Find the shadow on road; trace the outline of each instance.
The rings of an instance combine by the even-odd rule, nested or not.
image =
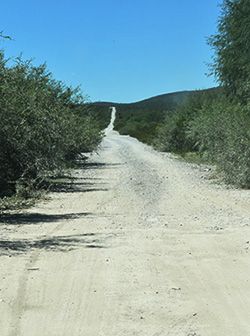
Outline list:
[[[53,214],[33,213],[13,213],[9,214],[1,214],[0,217],[0,224],[17,225],[26,225],[33,224],[46,223],[59,221],[66,220],[70,220],[80,218],[84,216],[88,216],[92,214],[90,213],[80,213],[58,214]]]
[[[79,177],[69,177],[63,176],[65,177],[51,177],[43,181],[42,187],[45,189],[49,190],[51,192],[58,192],[71,193],[80,192],[80,193],[97,191],[108,191],[107,185],[108,183],[104,180],[100,178],[99,179],[95,178]]]
[[[88,233],[86,234],[64,236],[54,236],[50,237],[42,236],[41,238],[23,239],[12,239],[8,238],[4,239],[0,238],[0,255],[6,255],[24,253],[33,250],[40,250],[67,251],[80,247],[92,249],[99,249],[106,248],[105,241],[108,236],[92,233]],[[41,181],[41,187],[52,192],[56,192],[73,193],[77,192],[81,193],[90,192],[108,191],[107,185],[109,181],[100,178],[90,177],[77,177],[63,174],[55,176],[51,176]],[[93,214],[85,212],[77,213],[56,214],[38,213],[31,213],[27,212],[23,213],[15,212],[6,212],[0,214],[0,224],[6,225],[6,229],[9,225],[13,226],[24,225],[33,225],[45,223],[52,223],[62,221],[68,221],[87,216],[93,216]],[[76,169],[104,169],[113,168],[122,165],[119,163],[110,164],[102,163],[91,163],[83,161],[79,161],[76,165]]]
[[[58,251],[65,252],[70,251],[78,247],[93,248],[99,249],[106,248],[100,234],[90,233],[85,234],[64,236],[55,236],[47,238],[48,237],[32,240],[27,239],[13,240],[0,240],[0,255],[7,254],[16,254],[23,253],[27,252],[31,250],[37,250]]]
[[[89,183],[74,181],[70,182],[66,181],[58,181],[56,182],[50,182],[50,184],[48,188],[50,192],[56,192],[61,193],[59,192],[68,193],[73,193],[80,192],[78,193],[89,192],[108,191],[108,188],[104,187],[106,183],[100,183],[92,182],[94,183],[87,182]]]
[[[93,162],[83,162],[85,163],[80,162],[76,164],[78,168],[87,169],[106,169],[120,167],[118,166],[125,165],[122,163],[111,163]]]

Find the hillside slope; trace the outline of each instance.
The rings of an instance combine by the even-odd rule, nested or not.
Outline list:
[[[156,96],[136,102],[130,103],[100,102],[96,102],[90,105],[102,115],[107,114],[110,106],[116,107],[117,113],[117,117],[115,125],[115,129],[124,135],[129,135],[138,138],[141,142],[151,143],[153,138],[154,138],[157,127],[163,122],[167,114],[173,111],[187,100],[192,94],[202,94],[208,92],[216,92],[219,88],[210,88],[212,89],[201,90],[185,91],[169,93]]]

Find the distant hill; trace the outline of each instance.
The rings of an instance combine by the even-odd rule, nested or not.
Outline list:
[[[153,109],[160,110],[168,110],[171,108],[183,103],[191,94],[197,93],[201,93],[209,91],[215,91],[219,88],[211,88],[209,89],[201,90],[183,91],[163,94],[151,97],[137,102],[127,103],[105,102],[101,102],[103,101],[91,103],[92,106],[100,106],[107,107],[114,106],[119,109],[126,110],[130,110],[130,108],[137,109],[135,110],[141,109],[145,109],[149,110]]]
[[[156,96],[136,102],[135,103],[125,104],[126,105],[134,106],[139,107],[146,107],[152,109],[150,108],[164,109],[168,108],[171,106],[175,106],[175,105],[183,103],[185,100],[189,95],[191,91],[180,91],[182,92],[177,92],[164,94]]]
[[[156,96],[136,102],[131,103],[99,102],[91,103],[91,109],[95,110],[99,116],[107,121],[110,112],[109,107],[114,106],[117,110],[117,116],[115,124],[115,129],[119,131],[122,134],[127,134],[136,137],[142,141],[149,143],[154,134],[157,127],[164,119],[166,114],[171,112],[186,101],[188,97],[194,94],[201,94],[209,92],[217,92],[220,88],[213,88],[204,90],[184,91],[164,94]]]

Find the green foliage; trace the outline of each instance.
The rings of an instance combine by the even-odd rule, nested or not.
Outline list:
[[[105,129],[108,125],[110,121],[111,112],[110,107],[115,105],[111,104],[113,103],[87,103],[86,106],[91,116],[93,116],[98,123],[100,125],[101,129]]]
[[[194,94],[186,103],[178,108],[166,117],[165,121],[158,129],[157,135],[154,143],[157,148],[164,151],[170,151],[182,154],[184,157],[191,152],[196,152],[199,157],[199,161],[206,161],[214,163],[220,170],[223,174],[226,181],[235,185],[246,188],[250,187],[250,105],[242,105],[227,98],[221,89],[216,91],[204,93],[201,95]]]
[[[83,152],[91,151],[97,146],[101,139],[100,127],[91,115],[85,111],[83,100],[78,89],[74,90],[66,87],[60,82],[56,81],[48,71],[45,65],[33,66],[31,62],[25,62],[20,59],[16,59],[15,63],[12,67],[7,66],[3,53],[1,51],[0,56],[0,185],[1,195],[11,194],[16,191],[17,181],[23,180],[22,184],[39,179],[42,175],[59,167],[64,166]]]
[[[186,126],[186,115],[183,113],[173,113],[167,115],[164,121],[158,128],[156,137],[154,141],[154,146],[162,151],[166,151],[181,152],[185,150],[190,147],[189,142],[186,138],[185,130]]]
[[[237,185],[245,187],[250,187],[250,134],[250,112],[249,108],[250,90],[250,6],[249,0],[224,0],[222,7],[222,14],[219,20],[218,29],[218,34],[211,37],[210,42],[215,51],[215,57],[213,70],[223,86],[227,95],[227,99],[219,100],[208,108],[203,106],[198,117],[190,123],[190,136],[198,139],[200,150],[207,151],[208,155],[212,158],[223,171],[227,180]]]
[[[201,153],[205,153],[208,159],[216,164],[224,174],[225,180],[238,186],[249,188],[250,186],[250,105],[243,107],[238,104],[230,102],[230,104],[226,99],[213,102],[210,106],[203,106],[196,117],[189,124],[188,137],[195,140]]]
[[[249,59],[250,51],[250,0],[224,0],[222,7],[222,14],[219,20],[218,29],[218,34],[211,37],[209,41],[215,52],[215,61],[213,67],[213,71],[227,91],[229,95],[236,96],[242,101],[247,101],[250,97],[250,63]]]
[[[134,110],[122,110],[118,108],[117,117],[115,124],[115,129],[119,131],[122,135],[129,135],[136,138],[141,141],[148,143],[151,143],[153,138],[156,133],[156,129],[159,123],[163,120],[164,116],[164,112],[158,113],[152,113],[152,111],[146,112],[142,110],[132,111]]]
[[[250,187],[250,105],[243,106],[238,103],[230,101],[225,96],[218,97],[217,95],[200,97],[195,94],[189,101],[171,114],[168,115],[163,125],[158,128],[157,136],[154,142],[157,148],[164,151],[171,151],[182,154],[185,158],[185,153],[196,152],[200,156],[200,160],[212,162],[223,172],[225,180],[238,186],[247,188]]]
[[[192,94],[189,97],[185,102],[170,113],[168,113],[163,123],[158,127],[156,135],[154,141],[154,146],[159,149],[163,151],[171,151],[179,153],[198,150],[197,149],[196,139],[187,136],[187,131],[189,122],[195,117],[202,107],[208,105],[221,94],[221,89],[215,89],[196,91]]]

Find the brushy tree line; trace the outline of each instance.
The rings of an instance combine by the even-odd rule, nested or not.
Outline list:
[[[196,153],[202,161],[207,162],[214,163],[222,174],[227,182],[232,183],[240,187],[248,188],[250,185],[250,106],[230,101],[221,89],[211,95],[211,93],[195,94],[189,98],[187,102],[172,113],[167,115],[165,122],[158,127],[157,135],[153,143],[157,149],[164,151],[170,151],[184,155],[188,153]]]
[[[101,128],[90,108],[85,103],[79,91],[65,86],[62,82],[55,80],[47,69],[45,65],[35,66],[29,61],[24,61],[17,57],[10,67],[1,50],[0,55],[0,196],[10,195],[32,184],[34,187],[38,187],[42,177],[60,168],[68,167],[81,153],[94,150],[100,142],[102,137]]]
[[[195,94],[184,104],[176,109],[172,114],[168,114],[164,122],[158,129],[158,134],[154,142],[157,147],[162,150],[183,153],[196,151],[202,157],[217,165],[227,181],[241,187],[250,188],[250,182],[250,4],[249,0],[225,0],[222,7],[222,12],[218,26],[218,33],[210,38],[209,42],[215,51],[214,63],[211,69],[218,79],[222,88],[202,94]]]

